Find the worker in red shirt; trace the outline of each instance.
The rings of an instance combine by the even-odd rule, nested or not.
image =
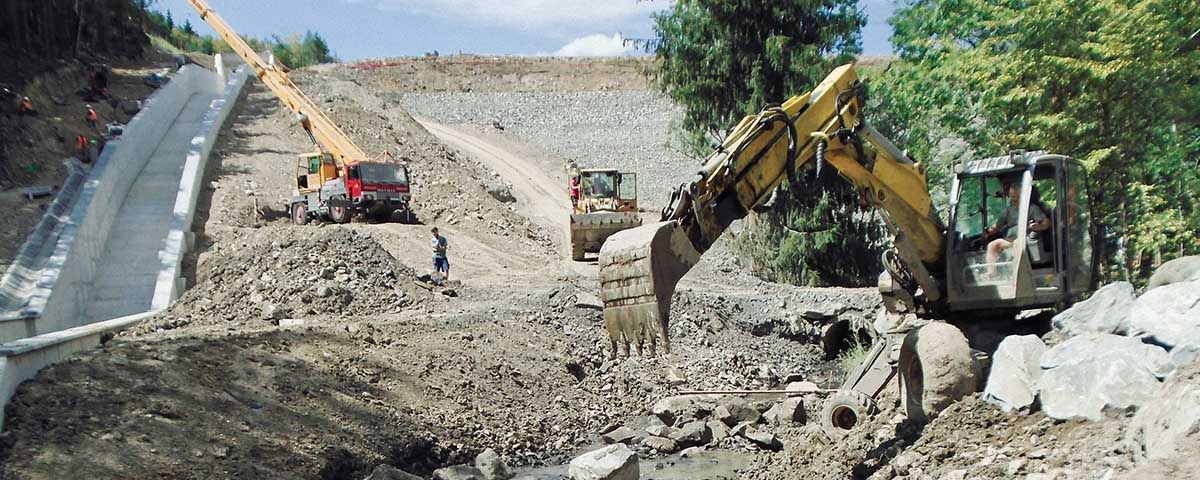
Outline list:
[[[577,204],[579,200],[581,187],[580,182],[580,174],[573,174],[570,180],[569,189],[570,197],[573,205]]]
[[[97,128],[98,114],[89,103],[86,107],[85,119],[89,125],[93,128]]]
[[[26,95],[18,105],[17,111],[18,115],[28,115],[33,116],[37,115],[37,113],[33,106],[31,99],[28,97]]]

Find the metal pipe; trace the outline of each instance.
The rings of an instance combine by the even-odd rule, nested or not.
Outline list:
[[[913,161],[907,157],[902,150],[879,132],[869,123],[864,121],[862,131],[867,141],[894,159],[896,162],[907,165],[912,165]]]

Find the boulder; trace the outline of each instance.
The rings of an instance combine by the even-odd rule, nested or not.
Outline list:
[[[495,450],[489,448],[477,456],[475,460],[475,466],[483,475],[486,480],[509,480],[513,475],[507,466],[500,457]]]
[[[364,478],[363,480],[424,480],[420,477],[400,470],[390,465],[383,464],[376,467],[369,476]]]
[[[822,302],[820,304],[806,308],[800,314],[805,318],[813,320],[827,320],[835,318],[847,310],[846,305],[836,302]]]
[[[660,399],[651,408],[651,412],[667,425],[681,425],[694,419],[707,417],[716,407],[716,400],[710,396],[704,395],[678,395]]]
[[[456,465],[454,466],[446,467],[433,471],[433,480],[486,480],[483,473],[472,465]]]
[[[1013,335],[1005,338],[1000,344],[992,358],[991,370],[983,394],[984,399],[1007,412],[1030,413],[1036,397],[1035,388],[1042,375],[1040,360],[1048,347],[1035,335]]]
[[[747,429],[742,432],[742,436],[761,448],[770,451],[778,451],[782,450],[783,446],[773,433],[754,429]]]
[[[1178,371],[1169,377],[1162,387],[1135,415],[1126,434],[1126,442],[1139,462],[1167,459],[1182,453],[1180,447],[1200,443],[1200,364],[1192,363],[1181,367]]]
[[[642,440],[642,444],[648,448],[654,449],[660,453],[673,453],[679,450],[678,444],[673,439],[655,436],[651,436]]]
[[[712,437],[712,442],[715,443],[719,442],[730,436],[730,431],[728,426],[721,422],[713,420],[715,421],[710,421],[706,424],[709,428],[710,433]]]
[[[1135,299],[1134,286],[1128,282],[1117,282],[1106,285],[1098,290],[1088,299],[1075,304],[1070,308],[1053,316],[1052,323],[1055,328],[1071,336],[1087,333],[1105,333],[1124,334],[1128,329],[1128,318]]]
[[[731,427],[740,423],[746,422],[755,423],[761,418],[761,413],[756,409],[749,405],[745,400],[736,397],[717,407],[713,413],[713,417]]]
[[[637,435],[631,428],[623,426],[606,433],[601,436],[602,440],[607,444],[624,443],[629,445]]]
[[[711,432],[704,421],[694,421],[684,425],[671,433],[670,438],[676,442],[681,448],[685,448],[709,443],[712,439]]]
[[[599,297],[593,294],[585,292],[580,292],[576,294],[576,300],[574,305],[579,308],[602,310],[603,308],[603,304]]]
[[[571,461],[568,468],[568,474],[572,480],[638,480],[640,475],[637,455],[624,444],[615,444],[580,455]]]
[[[1149,290],[1136,300],[1131,309],[1129,321],[1131,334],[1150,338],[1155,343],[1172,348],[1183,346],[1200,346],[1200,281],[1174,283]]]
[[[1102,419],[1106,408],[1125,409],[1144,404],[1156,394],[1160,385],[1159,379],[1173,368],[1166,351],[1157,346],[1146,344],[1135,338],[1106,334],[1087,334],[1071,338],[1045,352],[1041,359],[1042,376],[1037,385],[1038,396],[1046,415],[1056,419],[1083,418],[1097,420]]]
[[[646,428],[646,432],[652,436],[663,437],[670,437],[675,430],[673,427],[662,425],[655,425],[650,427]]]
[[[1200,281],[1200,255],[1194,255],[1177,258],[1167,262],[1158,267],[1150,279],[1147,286],[1147,292],[1161,286],[1190,281]]]
[[[812,381],[797,381],[786,384],[788,385],[784,388],[789,392],[805,393],[820,392],[820,387]]]
[[[503,203],[511,203],[516,201],[511,189],[511,187],[505,184],[495,183],[486,187],[487,193],[497,200]]]
[[[806,416],[803,407],[803,400],[798,397],[792,397],[784,400],[771,407],[767,412],[763,414],[763,417],[768,423],[780,425],[789,424],[798,422],[802,423],[806,421]]]

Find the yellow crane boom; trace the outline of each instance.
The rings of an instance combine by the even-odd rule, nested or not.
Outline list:
[[[326,152],[331,154],[339,166],[353,162],[370,160],[358,145],[335,123],[300,89],[290,79],[280,67],[263,62],[257,53],[210,7],[202,0],[189,0],[189,2],[200,15],[255,72],[256,76],[291,110],[299,116],[301,124],[317,146]]]

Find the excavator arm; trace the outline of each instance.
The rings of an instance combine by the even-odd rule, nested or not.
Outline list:
[[[856,188],[863,203],[877,207],[895,240],[895,254],[886,267],[907,289],[906,299],[916,303],[937,301],[942,295],[941,287],[926,267],[939,263],[944,255],[944,227],[933,210],[923,167],[910,159],[863,120],[861,109],[866,93],[851,64],[834,69],[814,90],[744,118],[706,160],[694,180],[675,189],[660,222],[620,232],[607,239],[600,253],[601,298],[604,302],[604,316],[615,356],[620,346],[628,355],[631,344],[640,354],[644,344],[654,353],[660,342],[669,353],[668,331],[670,300],[677,283],[732,223],[766,204],[784,180],[813,165],[819,171],[829,165]]]
[[[202,0],[189,0],[189,2],[200,15],[255,72],[258,78],[292,111],[298,116],[301,124],[315,144],[324,151],[331,154],[339,166],[352,162],[368,160],[367,155],[310,99],[296,86],[279,66],[265,63],[253,49],[211,8]]]

